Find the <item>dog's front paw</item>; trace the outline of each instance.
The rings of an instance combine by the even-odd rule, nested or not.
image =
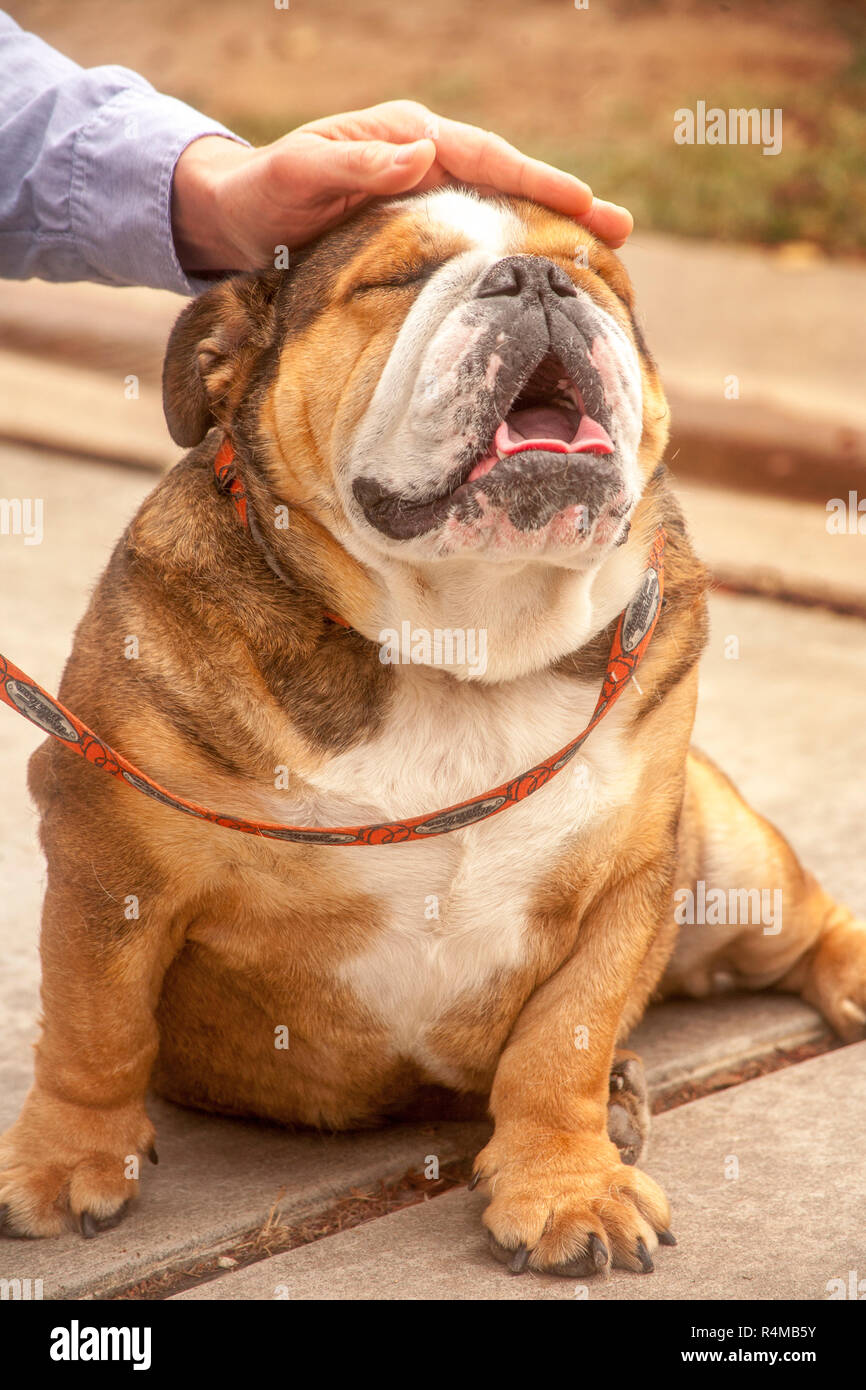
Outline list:
[[[606,1137],[528,1129],[495,1134],[476,1160],[474,1181],[484,1181],[492,1197],[483,1219],[489,1231],[493,1253],[516,1274],[528,1269],[581,1278],[607,1271],[611,1266],[647,1273],[653,1270],[652,1255],[658,1244],[676,1244],[669,1231],[670,1207],[660,1187],[639,1169],[622,1163],[616,1146]]]
[[[155,1163],[154,1129],[141,1106],[102,1111],[77,1107],[34,1092],[28,1099],[17,1122],[0,1138],[0,1235],[36,1237],[56,1235],[72,1227],[88,1238],[118,1224],[137,1191],[140,1157],[145,1154]]]

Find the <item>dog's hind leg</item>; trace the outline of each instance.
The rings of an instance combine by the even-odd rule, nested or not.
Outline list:
[[[841,1036],[850,1041],[866,1035],[866,924],[827,894],[804,867],[780,832],[748,806],[730,781],[711,761],[693,750],[689,757],[687,785],[680,825],[678,870],[673,912],[679,925],[677,942],[662,983],[662,993],[702,996],[715,991],[721,982],[749,989],[767,988],[797,993],[818,1008]]]
[[[638,1163],[645,1154],[650,1130],[650,1109],[643,1063],[637,1054],[624,1050],[616,1050],[610,1074],[610,1097],[607,1114],[608,1136],[618,1149],[623,1163],[630,1165]]]

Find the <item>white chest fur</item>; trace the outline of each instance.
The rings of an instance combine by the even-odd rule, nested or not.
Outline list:
[[[368,947],[340,967],[340,976],[364,1005],[389,1026],[394,1052],[422,1063],[445,1085],[456,1081],[429,1052],[425,1034],[465,992],[476,992],[499,971],[517,968],[525,958],[527,917],[540,887],[566,842],[631,797],[637,772],[629,773],[621,731],[622,719],[638,693],[630,688],[560,775],[522,803],[478,825],[424,842],[331,851],[354,888],[381,903],[382,930]],[[554,753],[589,723],[599,688],[546,672],[493,688],[467,684],[422,667],[402,667],[385,725],[375,739],[330,761],[309,786],[309,795],[291,810],[310,824],[368,823],[431,812],[487,790]],[[287,819],[288,807],[280,802],[280,819]]]

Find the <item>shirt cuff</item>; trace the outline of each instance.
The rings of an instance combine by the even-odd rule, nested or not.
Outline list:
[[[204,136],[220,136],[247,144],[218,122],[212,121],[181,101],[150,91],[127,87],[102,105],[76,135],[70,191],[70,223],[74,238],[91,269],[92,277],[117,285],[144,285],[190,295],[202,292],[213,282],[187,276],[178,261],[172,233],[171,204],[173,174],[178,158],[191,142]]]

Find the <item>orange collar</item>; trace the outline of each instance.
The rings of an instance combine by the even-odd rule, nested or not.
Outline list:
[[[235,469],[236,454],[230,437],[226,433],[214,457],[213,466],[216,482],[219,489],[229,495],[244,527],[249,530],[246,489]]]
[[[246,489],[236,470],[235,463],[236,455],[231,438],[226,434],[215,455],[213,465],[215,477],[218,488],[229,496],[245,529],[251,532],[269,566],[280,578],[284,577],[266,547],[248,511],[248,501]],[[351,631],[355,631],[347,621],[335,613],[324,609],[323,615],[326,619]]]
[[[602,686],[590,722],[573,740],[539,764],[480,795],[436,811],[398,821],[351,827],[311,827],[252,821],[208,809],[168,791],[101,740],[93,731],[6,658],[0,655],[0,699],[39,728],[94,765],[164,805],[222,827],[270,839],[333,846],[372,846],[423,840],[470,826],[507,810],[534,794],[566,766],[618,699],[639,666],[655,630],[663,601],[665,532],[660,526],[655,536],[641,584],[617,622]],[[219,485],[230,494],[241,518],[249,528],[245,489],[233,469],[234,451],[228,438],[219,448],[214,466]],[[349,624],[329,613],[333,621]]]

